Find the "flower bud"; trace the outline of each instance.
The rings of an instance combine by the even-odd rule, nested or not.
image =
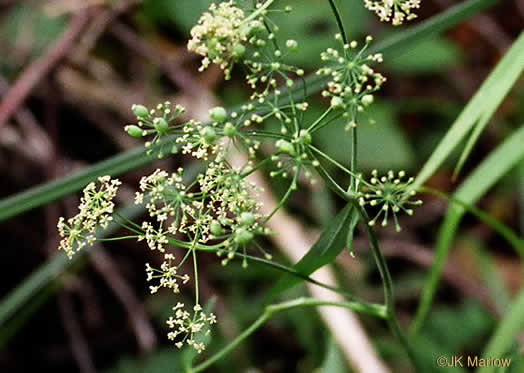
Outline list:
[[[286,41],[286,47],[292,51],[296,51],[298,46],[298,44],[296,40],[293,40],[291,39]]]
[[[312,142],[312,138],[310,133],[306,129],[302,129],[301,131],[300,129],[299,137],[302,141],[303,143],[307,144],[311,144]]]
[[[210,110],[210,117],[214,120],[218,122],[225,122],[225,121],[227,118],[227,111],[222,107],[216,107]]]
[[[337,96],[333,96],[331,100],[331,107],[333,107],[335,109],[343,108],[344,104],[343,99]]]
[[[369,94],[367,94],[362,97],[361,101],[364,106],[367,106],[373,103],[374,99],[373,95]]]
[[[139,138],[143,137],[143,130],[139,127],[135,125],[128,125],[124,128],[128,135],[135,138]]]

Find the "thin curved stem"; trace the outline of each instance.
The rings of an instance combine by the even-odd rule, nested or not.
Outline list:
[[[336,19],[337,25],[343,38],[344,44],[348,44],[347,36],[346,35],[342,20],[340,14],[340,13],[334,1],[335,0],[329,0],[330,5]]]
[[[229,353],[251,335],[275,314],[297,308],[304,307],[331,306],[346,308],[356,312],[365,313],[383,319],[387,319],[387,308],[383,305],[369,303],[351,302],[334,302],[318,300],[313,298],[306,298],[304,297],[281,303],[270,305],[266,307],[263,314],[256,320],[235,339],[221,350],[202,363],[189,370],[190,373],[198,373],[203,371]]]
[[[400,341],[418,373],[424,371],[410,346],[406,337],[401,328],[396,316],[393,283],[385,258],[381,250],[376,236],[371,226],[365,224],[369,239],[372,252],[383,283],[385,300],[387,312],[387,321],[389,326],[396,338]],[[364,222],[369,222],[369,217],[364,209],[358,203],[354,202],[355,208],[359,211]]]

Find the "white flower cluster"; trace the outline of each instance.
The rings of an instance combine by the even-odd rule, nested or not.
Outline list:
[[[206,328],[216,323],[216,319],[215,315],[211,313],[209,314],[204,313],[201,306],[197,304],[193,308],[193,315],[184,309],[184,304],[178,303],[173,309],[175,316],[169,318],[166,322],[170,329],[175,329],[167,334],[170,340],[175,340],[180,339],[174,344],[178,348],[182,348],[186,344],[194,348],[199,353],[205,350],[205,345],[202,341],[202,332],[205,336],[209,336],[210,330]]]
[[[405,206],[415,206],[423,204],[421,200],[413,201],[409,199],[417,193],[409,187],[413,182],[415,178],[411,177],[406,181],[401,180],[406,176],[405,171],[400,171],[397,175],[391,170],[384,176],[379,177],[377,170],[373,170],[370,183],[365,183],[366,187],[359,200],[361,206],[367,205],[380,207],[379,211],[376,215],[368,224],[374,226],[379,217],[383,215],[382,226],[387,226],[388,222],[389,212],[393,215],[395,223],[395,227],[397,231],[401,230],[397,217],[398,212],[403,211],[409,215],[413,215],[413,210]]]
[[[112,215],[114,208],[113,200],[116,195],[120,181],[115,179],[111,179],[109,175],[97,178],[101,186],[97,189],[95,182],[88,184],[84,190],[79,207],[80,212],[75,216],[66,220],[61,216],[57,225],[60,236],[63,238],[60,243],[60,249],[64,250],[70,258],[78,251],[87,244],[93,244],[98,227],[105,229],[112,219]]]
[[[159,279],[158,285],[151,285],[150,288],[151,294],[155,293],[161,288],[167,288],[172,289],[174,293],[179,293],[179,286],[177,282],[178,279],[182,280],[185,285],[190,279],[189,275],[186,274],[182,276],[178,274],[178,266],[173,265],[173,261],[175,260],[175,256],[172,254],[164,254],[164,261],[161,265],[159,269],[154,268],[148,263],[146,263],[146,267],[147,281],[151,281],[155,279]]]
[[[243,56],[245,52],[248,39],[254,30],[264,28],[260,21],[246,16],[243,10],[235,6],[235,2],[232,0],[227,2],[223,2],[218,5],[214,4],[210,5],[209,12],[204,13],[199,20],[197,25],[191,30],[192,39],[188,42],[188,49],[204,56],[200,70],[202,71],[208,67],[211,62],[220,65],[225,72],[226,78],[229,78],[233,61]]]
[[[370,65],[374,63],[381,63],[383,60],[381,53],[366,55],[364,53],[373,39],[367,35],[365,45],[357,52],[355,51],[358,45],[357,41],[353,41],[347,44],[343,43],[341,34],[338,34],[334,37],[341,42],[343,47],[342,52],[332,48],[329,48],[321,54],[321,60],[334,63],[332,65],[319,69],[316,74],[330,76],[331,78],[327,85],[327,89],[322,92],[323,97],[331,97],[331,106],[335,109],[341,109],[345,111],[344,116],[349,117],[354,121],[358,112],[362,112],[366,106],[370,105],[374,99],[373,92],[379,90],[386,79],[383,75],[375,71]]]
[[[364,0],[366,8],[376,13],[379,17],[381,21],[388,22],[391,20],[393,25],[397,26],[402,24],[406,20],[412,20],[418,16],[411,11],[414,9],[418,9],[420,6],[421,0]]]

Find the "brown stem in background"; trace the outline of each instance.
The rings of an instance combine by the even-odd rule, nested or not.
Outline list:
[[[4,125],[17,110],[36,85],[67,55],[76,39],[84,29],[88,22],[89,18],[88,13],[83,11],[75,15],[65,33],[49,48],[47,52],[27,67],[19,77],[0,104],[0,127]]]
[[[182,61],[173,61],[162,51],[155,48],[137,35],[133,30],[122,23],[116,22],[110,29],[111,34],[121,41],[125,45],[137,54],[149,60],[163,69],[172,82],[192,95],[196,97],[202,93],[202,87],[185,72],[181,68]]]
[[[66,333],[71,343],[71,348],[79,369],[80,373],[96,373],[96,369],[92,360],[88,344],[82,332],[72,304],[71,297],[66,291],[62,291],[58,297],[58,303]]]
[[[117,265],[107,252],[101,245],[97,245],[91,252],[90,260],[94,267],[104,279],[107,285],[118,299],[124,307],[136,336],[140,351],[145,354],[153,350],[157,343],[156,336],[145,309],[134,293],[132,288],[123,277]]]

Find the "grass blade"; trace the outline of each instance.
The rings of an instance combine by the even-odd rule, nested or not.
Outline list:
[[[524,292],[523,290],[511,306],[507,315],[500,324],[489,342],[481,356],[495,359],[502,358],[508,351],[518,335],[521,331],[524,324]],[[492,366],[488,366],[477,369],[477,373],[495,373],[499,368]]]
[[[497,182],[508,172],[517,165],[520,160],[524,158],[524,125],[515,132],[485,159],[465,181],[454,194],[454,198],[470,205],[474,204]],[[440,278],[442,270],[459,224],[466,211],[460,204],[454,204],[449,207],[448,212],[441,227],[437,243],[435,259],[415,318],[411,328],[411,336],[415,335],[421,327],[430,309]]]
[[[464,109],[435,150],[418,175],[413,185],[415,189],[427,181],[456,147],[473,130],[473,134],[459,162],[457,170],[458,172],[469,154],[474,143],[500,104],[522,73],[524,69],[524,33],[523,31],[511,48],[499,63]]]

